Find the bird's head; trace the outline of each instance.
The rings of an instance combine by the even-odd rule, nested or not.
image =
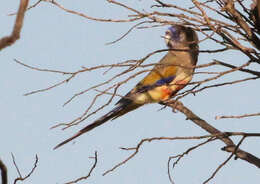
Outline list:
[[[165,41],[167,46],[171,49],[177,49],[186,48],[195,50],[198,49],[198,38],[196,33],[192,28],[179,25],[174,25],[170,27],[169,27],[165,33]]]

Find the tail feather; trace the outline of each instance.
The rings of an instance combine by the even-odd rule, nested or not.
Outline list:
[[[77,133],[71,137],[62,142],[55,147],[53,148],[56,149],[69,142],[83,134],[103,124],[109,120],[112,119],[114,119],[124,114],[137,108],[138,107],[131,102],[133,101],[124,101],[127,103],[121,103],[111,111],[89,125],[82,129]]]

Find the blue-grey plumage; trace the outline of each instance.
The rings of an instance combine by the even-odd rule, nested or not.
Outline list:
[[[126,96],[121,99],[116,103],[116,107],[111,111],[95,121],[91,124],[82,129],[76,134],[68,139],[57,145],[54,149],[55,149],[69,142],[79,136],[101,125],[109,120],[112,120],[129,112],[145,104],[151,103],[160,102],[167,100],[174,96],[177,92],[188,84],[192,78],[195,64],[196,66],[198,55],[198,38],[196,32],[193,30],[191,28],[179,25],[173,25],[166,31],[165,36],[165,40],[166,44],[169,48],[169,50],[165,56],[155,66],[147,76],[136,85]]]

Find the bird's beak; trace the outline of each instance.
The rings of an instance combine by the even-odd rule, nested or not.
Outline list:
[[[165,33],[165,37],[164,37],[166,45],[169,47],[170,47],[171,36],[169,31],[166,31]]]

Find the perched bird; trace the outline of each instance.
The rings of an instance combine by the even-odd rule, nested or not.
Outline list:
[[[145,78],[138,83],[126,96],[122,98],[116,103],[116,107],[106,114],[81,130],[70,138],[57,145],[54,149],[55,149],[65,144],[79,136],[101,125],[109,120],[113,120],[145,104],[151,103],[162,102],[169,99],[175,95],[178,91],[186,86],[191,80],[193,75],[193,73],[195,64],[196,66],[198,55],[198,39],[197,35],[195,31],[189,27],[178,25],[173,25],[166,31],[164,39],[169,49],[167,53]]]

